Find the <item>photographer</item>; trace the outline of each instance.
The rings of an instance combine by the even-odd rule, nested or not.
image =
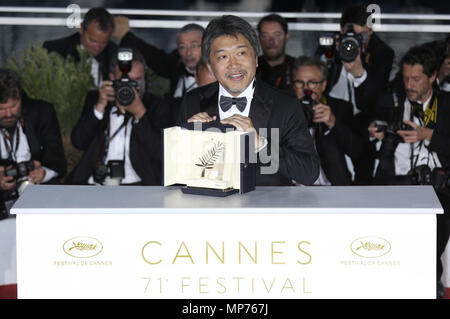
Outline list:
[[[450,158],[450,94],[433,88],[439,64],[432,50],[424,46],[411,48],[402,59],[400,64],[405,92],[394,92],[389,107],[384,107],[387,114],[388,123],[373,122],[368,128],[370,135],[382,141],[379,153],[379,164],[376,171],[375,180],[377,184],[392,185],[402,185],[433,184],[445,211],[444,216],[438,216],[438,258],[441,254],[449,237],[449,225],[450,193],[449,172]]]
[[[281,90],[287,90],[290,94],[293,89],[293,84],[295,70],[294,69],[295,58],[286,54],[286,46],[290,36],[288,32],[288,25],[285,19],[279,15],[275,14],[271,14],[262,18],[259,22],[257,28],[260,42],[263,53],[258,59],[257,75],[267,83]]]
[[[97,91],[92,91],[88,93],[81,117],[71,132],[71,141],[74,146],[84,151],[83,157],[65,181],[69,184],[128,185],[161,185],[161,129],[168,126],[168,108],[165,102],[159,98],[145,91],[145,60],[138,51],[120,47],[117,54],[113,56],[110,69],[110,81],[104,81],[101,88]]]
[[[63,177],[66,171],[66,164],[59,126],[55,111],[52,105],[42,101],[30,99],[22,90],[20,79],[16,73],[7,69],[0,69],[0,152],[1,156],[0,171],[1,215],[5,216],[9,215],[9,210],[23,190],[28,184],[56,183],[59,178]]]
[[[44,42],[43,45],[49,52],[56,52],[64,57],[71,56],[77,61],[80,59],[77,47],[78,45],[92,55],[91,64],[91,72],[96,86],[100,86],[103,79],[108,79],[110,57],[117,48],[116,44],[110,40],[112,34],[114,29],[114,20],[112,15],[104,8],[91,8],[85,15],[79,31],[70,36],[59,39]]]
[[[298,99],[300,99],[304,111],[309,123],[310,131],[315,141],[315,145],[320,158],[320,162],[321,166],[319,178],[314,185],[352,185],[351,175],[348,169],[345,158],[345,154],[355,159],[361,156],[363,147],[362,138],[351,129],[353,114],[353,108],[350,103],[324,95],[327,82],[328,69],[326,64],[316,57],[299,57],[295,63],[295,92]]]
[[[344,10],[340,20],[341,32],[334,37],[333,60],[330,66],[330,73],[326,91],[329,96],[350,102],[353,106],[354,121],[359,134],[365,138],[365,147],[364,156],[357,161],[353,160],[355,184],[370,185],[374,164],[374,156],[375,150],[367,134],[367,127],[373,119],[376,113],[377,99],[380,93],[386,90],[392,66],[394,51],[376,35],[367,24],[370,15],[362,5],[355,5]]]

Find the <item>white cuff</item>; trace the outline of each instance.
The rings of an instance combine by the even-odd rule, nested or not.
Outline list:
[[[103,118],[103,113],[99,112],[96,108],[96,106],[95,104],[93,109],[95,117],[99,120],[102,120]]]
[[[46,167],[41,167],[44,169],[45,173],[45,175],[41,183],[41,184],[45,183],[54,178],[58,176],[58,174],[54,171]]]
[[[256,148],[256,153],[260,152],[263,149],[268,145],[268,141],[266,137],[265,139],[265,137],[260,135],[260,140],[264,141],[263,142],[263,145],[257,149]]]

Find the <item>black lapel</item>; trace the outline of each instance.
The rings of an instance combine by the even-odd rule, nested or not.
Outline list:
[[[211,117],[214,116],[219,116],[218,107],[218,96],[219,86],[218,82],[214,82],[216,83],[211,84],[205,91],[200,94],[200,107],[199,111],[208,113]]]
[[[36,135],[35,136],[35,131],[33,127],[32,115],[28,107],[28,98],[24,97],[22,100],[22,109],[23,129],[24,133],[27,139],[28,144],[30,148],[32,159],[40,159],[40,150],[41,146],[39,141]]]
[[[255,89],[254,94],[251,105],[249,116],[252,121],[253,125],[257,130],[260,128],[268,128],[268,122],[272,108],[273,101],[272,97],[267,93],[272,89],[268,85],[263,83],[262,80],[255,79]]]

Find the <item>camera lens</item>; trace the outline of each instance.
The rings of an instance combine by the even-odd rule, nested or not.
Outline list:
[[[339,51],[341,60],[344,62],[351,62],[355,60],[357,58],[358,54],[359,45],[357,41],[353,38],[347,38],[342,41],[342,42],[340,46],[340,50]]]
[[[126,106],[130,105],[133,101],[135,97],[134,91],[133,91],[132,87],[126,84],[123,84],[118,87],[116,91],[116,98],[120,105]]]

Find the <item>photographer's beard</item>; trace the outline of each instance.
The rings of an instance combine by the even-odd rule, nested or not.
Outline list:
[[[269,62],[278,61],[282,59],[285,55],[285,51],[286,43],[285,41],[280,47],[274,45],[267,47],[263,55],[265,60]]]
[[[0,127],[9,130],[13,130],[16,126],[17,123],[20,118],[20,113],[18,114],[12,114],[9,116],[4,116],[0,118]]]

